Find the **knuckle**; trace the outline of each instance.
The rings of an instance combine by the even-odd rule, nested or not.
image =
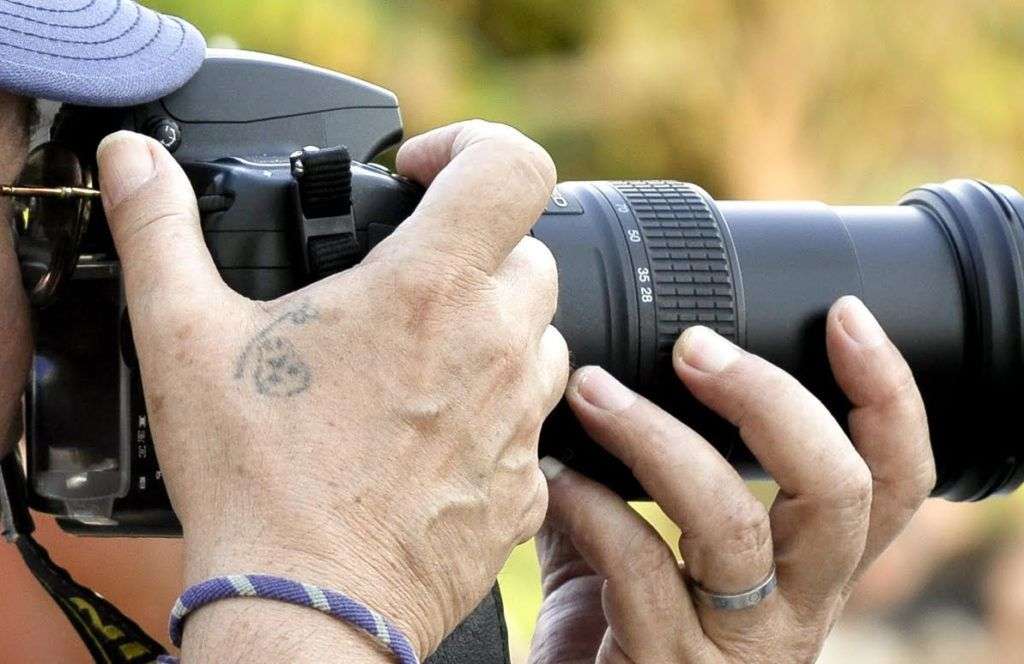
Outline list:
[[[842,473],[840,479],[833,484],[834,488],[828,498],[829,506],[839,512],[853,516],[865,516],[870,513],[873,496],[873,477],[866,463],[858,457],[849,463]]]
[[[532,236],[526,235],[520,243],[519,248],[526,260],[532,274],[537,281],[544,283],[557,283],[557,266],[555,258],[551,251],[543,242]]]
[[[936,469],[930,454],[920,464],[909,469],[904,477],[894,482],[887,482],[879,491],[888,491],[893,496],[897,505],[907,512],[915,512],[934,489],[937,481]]]
[[[905,432],[907,437],[905,444],[911,447],[908,451],[914,453],[930,462],[934,473],[930,441],[930,431],[927,412],[921,396],[913,379],[903,384],[898,393],[880,415],[885,421],[893,423]]]
[[[478,118],[465,121],[453,145],[453,153],[460,153],[472,147],[482,145],[487,148],[493,148],[497,149],[523,142],[529,142],[527,138],[514,128],[507,124],[489,121]]]
[[[559,293],[557,271],[554,258],[550,251],[540,242],[531,238],[530,248],[526,250],[527,258],[525,268],[526,280],[526,287],[532,300],[534,309],[549,319],[553,316],[557,306]]]
[[[538,356],[536,374],[536,393],[537,397],[534,401],[539,411],[539,421],[545,419],[554,409],[561,400],[568,382],[570,373],[570,354],[566,340],[555,328],[549,325],[544,335],[541,351]]]
[[[639,527],[632,530],[625,541],[619,552],[620,559],[619,564],[629,571],[630,576],[637,578],[645,578],[669,566],[674,567],[678,565],[675,556],[663,540],[649,529]]]
[[[544,477],[538,468],[534,467],[531,472],[533,488],[527,493],[530,497],[525,507],[520,534],[521,541],[527,540],[535,535],[541,528],[545,519],[549,499],[548,486]]]
[[[570,368],[570,352],[567,341],[561,333],[555,328],[549,325],[546,334],[549,346],[548,361],[550,367],[554,367],[557,371],[558,382],[564,387],[568,380]]]
[[[718,526],[721,538],[725,541],[729,551],[739,556],[747,556],[752,553],[763,551],[772,541],[769,515],[764,505],[752,497],[737,502],[733,497],[730,508],[724,513]]]
[[[460,139],[467,143],[487,137],[496,134],[513,131],[511,127],[505,124],[488,121],[481,118],[474,118],[464,122],[460,134]]]
[[[892,487],[902,495],[907,507],[915,508],[934,490],[937,480],[937,473],[931,448],[928,418],[922,397],[910,368],[904,363],[883,394],[880,410],[882,419],[887,422],[900,423],[899,428],[907,433],[899,442],[906,447],[905,453],[915,459],[917,463],[910,462],[905,465],[897,486]]]
[[[548,152],[529,139],[515,140],[514,149],[510,150],[509,157],[515,173],[520,174],[528,180],[531,193],[535,193],[541,201],[546,201],[550,195],[557,181],[557,171],[554,163]]]
[[[500,158],[507,170],[510,183],[521,182],[530,194],[534,194],[546,200],[557,182],[557,170],[552,159],[546,150],[514,128],[504,125],[477,120],[469,122],[466,129],[468,139],[464,145],[465,149],[474,144],[494,152],[495,156]]]
[[[895,367],[893,367],[880,389],[879,400],[884,403],[891,404],[902,410],[910,410],[923,409],[923,403],[913,373],[908,364],[901,359]]]

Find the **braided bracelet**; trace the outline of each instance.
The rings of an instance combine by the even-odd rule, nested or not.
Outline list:
[[[371,636],[392,653],[399,664],[419,664],[419,660],[408,640],[393,623],[375,611],[340,592],[275,576],[252,574],[223,576],[206,580],[190,587],[178,598],[171,612],[169,628],[171,642],[180,648],[185,620],[190,613],[208,604],[225,598],[242,597],[271,599],[316,609],[359,628]],[[159,664],[177,664],[178,658],[165,654],[158,659]]]

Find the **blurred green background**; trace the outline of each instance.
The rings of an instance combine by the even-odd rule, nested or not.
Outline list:
[[[1024,187],[1024,94],[1024,6],[1017,0],[812,1],[720,0],[588,0],[516,0],[421,2],[390,0],[153,0],[145,4],[189,19],[217,46],[233,46],[288,56],[364,78],[398,93],[409,135],[459,119],[478,116],[514,125],[547,147],[558,165],[561,179],[672,178],[699,182],[716,197],[825,199],[831,202],[892,202],[915,184],[969,175]],[[825,656],[833,661],[990,661],[1001,658],[1000,623],[1017,606],[989,587],[1015,556],[1016,500],[963,508],[935,502],[868,581]],[[502,575],[515,659],[523,662],[539,602],[538,576],[532,546],[518,548]],[[675,530],[656,509],[643,509],[674,542]],[[943,593],[975,602],[946,602]],[[757,488],[768,499],[770,486]]]

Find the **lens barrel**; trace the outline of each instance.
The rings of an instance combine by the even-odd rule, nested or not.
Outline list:
[[[559,185],[554,200],[533,231],[554,252],[560,271],[560,302],[555,324],[567,339],[575,365],[599,364],[701,432],[748,478],[764,475],[732,427],[695,402],[673,374],[670,351],[678,335],[689,326],[703,324],[792,373],[821,399],[843,424],[850,407],[835,383],[826,356],[824,327],[827,310],[837,298],[853,293],[866,302],[911,365],[927,406],[939,478],[935,493],[956,500],[973,500],[1018,487],[1023,478],[1014,431],[1014,397],[1023,390],[1021,320],[1024,274],[1024,200],[1016,191],[975,181],[957,180],[912,190],[897,206],[835,206],[803,202],[716,202],[698,186],[670,181],[622,182],[572,182]],[[546,424],[542,449],[632,498],[644,495],[629,472],[587,440],[564,407]]]

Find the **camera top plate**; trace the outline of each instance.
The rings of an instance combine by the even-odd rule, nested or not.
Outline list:
[[[203,66],[187,85],[161,100],[134,109],[136,127],[142,128],[160,118],[170,118],[180,126],[181,142],[174,150],[179,161],[206,161],[229,155],[276,161],[303,145],[345,145],[355,161],[366,162],[402,139],[402,122],[397,97],[386,89],[339,73],[277,56],[238,50],[211,49]],[[254,146],[258,146],[262,154],[250,154]]]

